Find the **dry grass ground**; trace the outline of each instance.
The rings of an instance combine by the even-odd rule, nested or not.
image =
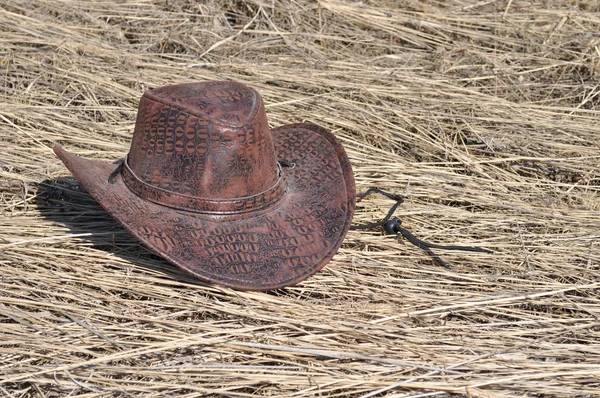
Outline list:
[[[596,1],[336,0],[178,0],[2,0],[0,8],[0,397],[108,396],[347,396],[600,397],[600,109],[600,7]],[[127,153],[139,98],[144,90],[168,84],[230,78],[251,85],[262,93],[272,126],[307,120],[327,127],[342,140],[353,164],[359,191],[375,186],[404,195],[407,202],[395,213],[416,236],[438,243],[472,245],[492,249],[494,254],[439,252],[453,268],[444,270],[416,247],[376,232],[352,231],[333,261],[321,272],[297,286],[268,293],[245,293],[202,285],[142,248],[85,193],[49,149],[54,142],[85,157],[113,161]],[[392,203],[374,195],[358,207],[355,224],[379,220]]]

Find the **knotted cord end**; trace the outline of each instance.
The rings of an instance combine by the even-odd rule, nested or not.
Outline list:
[[[120,174],[124,166],[124,163],[126,159],[126,156],[125,158],[119,159],[114,163],[118,164],[118,165],[113,172],[109,175],[108,180],[109,184],[114,184],[114,180],[116,176]]]

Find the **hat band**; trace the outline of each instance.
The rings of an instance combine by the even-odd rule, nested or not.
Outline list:
[[[125,184],[129,189],[139,197],[157,204],[175,209],[199,213],[216,214],[233,214],[259,210],[276,203],[282,198],[286,186],[281,168],[278,163],[279,173],[279,177],[276,183],[270,188],[260,193],[255,195],[232,199],[215,199],[203,198],[181,194],[148,184],[137,176],[129,166],[127,156],[123,162],[122,177]]]

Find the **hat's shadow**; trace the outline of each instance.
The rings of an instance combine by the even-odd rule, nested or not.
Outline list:
[[[89,243],[96,249],[105,251],[139,267],[158,272],[179,282],[201,286],[215,286],[197,279],[172,265],[146,248],[115,220],[84,190],[76,179],[72,177],[60,177],[52,179],[47,179],[37,183],[36,203],[42,217],[54,223],[66,226],[72,234]]]

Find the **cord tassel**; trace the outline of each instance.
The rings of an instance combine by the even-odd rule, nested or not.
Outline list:
[[[401,220],[396,217],[392,218],[393,214],[404,201],[402,197],[389,193],[378,188],[373,187],[361,194],[357,195],[357,202],[359,202],[371,193],[379,193],[397,202],[391,208],[385,217],[381,221],[354,226],[349,227],[352,230],[361,230],[372,229],[383,226],[387,235],[401,235],[414,245],[425,251],[437,263],[447,269],[451,269],[451,267],[430,249],[454,250],[487,253],[493,253],[492,251],[485,249],[468,246],[448,245],[440,245],[424,241],[411,234],[413,233],[401,226]]]

